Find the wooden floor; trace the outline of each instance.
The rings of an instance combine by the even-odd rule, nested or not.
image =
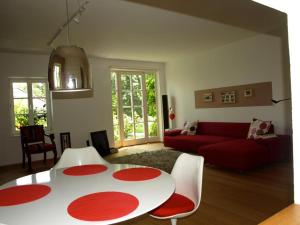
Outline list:
[[[291,163],[280,163],[271,165],[243,174],[221,169],[209,167],[204,168],[202,199],[198,211],[191,216],[178,221],[178,225],[253,225],[261,222],[280,210],[293,203],[293,171]],[[21,168],[21,165],[14,165],[10,166],[0,167],[0,185],[10,180],[29,174],[29,172]],[[151,218],[146,215],[119,224],[126,225],[159,225],[170,224],[170,220],[164,221]],[[116,157],[133,153],[139,152],[143,149],[151,150],[160,149],[163,145],[157,144],[155,145],[147,145],[124,149],[110,157]],[[36,172],[51,168],[53,161],[48,161],[45,165],[41,162],[36,162],[32,165]]]

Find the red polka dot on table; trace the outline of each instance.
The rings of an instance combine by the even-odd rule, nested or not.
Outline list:
[[[80,220],[89,221],[103,221],[115,219],[128,215],[132,212],[138,207],[139,203],[138,199],[134,196],[130,194],[121,192],[115,192],[98,192],[83,196],[75,200],[68,206],[67,210],[70,216]]]
[[[113,176],[116,179],[126,181],[142,181],[146,180],[153,179],[161,175],[161,171],[157,169],[153,168],[142,167],[140,168],[131,168],[120,170],[114,173]]]
[[[107,170],[107,166],[100,164],[90,164],[88,165],[83,165],[71,167],[64,170],[63,172],[65,175],[74,176],[80,176],[91,175],[103,172]]]
[[[30,185],[25,185],[15,186],[7,188],[0,190],[0,206],[10,206],[22,204],[31,202],[42,198],[48,194],[51,190],[52,189],[48,186],[39,184],[34,184]]]

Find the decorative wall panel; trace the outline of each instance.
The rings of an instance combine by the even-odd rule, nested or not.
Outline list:
[[[244,85],[218,88],[209,89],[203,90],[199,90],[195,91],[195,108],[214,108],[233,107],[256,106],[265,106],[272,105],[271,98],[272,100],[272,82],[265,82],[261,83],[256,83]]]

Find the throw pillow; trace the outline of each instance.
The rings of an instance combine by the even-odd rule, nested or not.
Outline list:
[[[252,124],[251,122],[250,127],[249,129],[247,138],[250,139],[254,139],[261,138],[260,136],[268,133],[271,126],[271,121],[264,121],[257,119],[253,119]]]
[[[186,135],[195,135],[196,133],[198,121],[194,121],[192,122],[186,122],[184,123],[184,127],[182,131],[181,130],[181,134]]]

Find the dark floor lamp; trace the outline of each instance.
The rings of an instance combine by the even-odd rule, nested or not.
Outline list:
[[[287,98],[285,99],[277,100],[271,99],[272,103],[276,104],[282,101],[291,100],[291,98]]]

